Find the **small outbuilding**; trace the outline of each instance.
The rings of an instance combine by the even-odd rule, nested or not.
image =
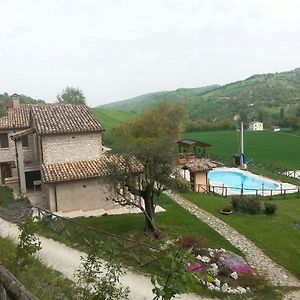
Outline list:
[[[216,163],[211,161],[208,159],[200,159],[194,158],[196,159],[191,160],[185,164],[182,168],[188,170],[190,173],[190,181],[195,192],[200,192],[198,193],[207,192],[209,187],[208,178],[208,172],[212,170],[213,168],[218,167]]]

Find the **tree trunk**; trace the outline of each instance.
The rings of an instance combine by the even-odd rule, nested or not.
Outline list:
[[[5,289],[8,295],[14,300],[39,300],[39,299],[27,291],[21,283],[17,280],[13,274],[12,274],[7,270],[0,264],[0,281]]]
[[[154,197],[153,190],[150,188],[152,187],[147,187],[144,199],[145,209],[145,231],[148,232],[152,233],[157,239],[160,236],[159,231],[156,227],[155,224],[155,210],[153,198]]]

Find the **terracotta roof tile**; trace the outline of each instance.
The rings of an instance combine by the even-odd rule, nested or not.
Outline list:
[[[0,129],[24,129],[30,127],[30,106],[28,105],[21,105],[20,107],[14,108],[9,109],[6,116],[0,118]]]
[[[195,158],[195,159],[189,161],[189,162],[185,164],[185,168],[186,168],[191,172],[207,171],[211,170],[216,167],[217,167],[216,163],[213,162],[207,159],[199,159]]]
[[[93,114],[89,111],[88,107],[83,105],[59,104],[53,104],[51,105],[47,104],[45,105],[32,105],[32,114],[35,124],[37,134],[42,135],[65,133],[90,132],[98,132],[104,130]]]
[[[103,131],[104,129],[95,117],[86,106],[82,105],[60,104],[40,104],[36,105],[22,105],[17,108],[9,109],[6,116],[0,118],[0,129],[24,129],[34,125],[30,123],[30,115],[32,116],[37,134],[42,135],[87,132],[96,132]]]
[[[94,178],[103,176],[108,175],[113,172],[112,165],[115,165],[120,171],[124,170],[128,164],[123,156],[116,155],[109,156],[105,156],[98,159],[91,160],[60,163],[42,165],[42,169],[41,167],[43,181],[46,183],[52,183],[70,181],[83,179]],[[143,171],[143,165],[135,158],[130,158],[130,171],[134,173],[138,173]]]

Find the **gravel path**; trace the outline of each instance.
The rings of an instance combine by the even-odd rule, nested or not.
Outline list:
[[[241,250],[245,255],[247,260],[252,267],[261,272],[265,273],[270,282],[275,285],[286,286],[300,286],[300,281],[297,279],[282,267],[278,265],[268,257],[252,242],[244,236],[216,217],[200,208],[196,205],[185,199],[179,195],[169,191],[165,193],[177,203],[202,221],[207,224],[221,235],[237,248]]]
[[[56,241],[40,236],[38,236],[41,242],[42,249],[38,252],[38,256],[43,263],[62,273],[66,277],[74,281],[74,273],[80,266],[80,256],[86,256],[86,253],[76,250]],[[126,275],[121,278],[121,282],[123,286],[128,286],[130,289],[130,300],[148,300],[153,299],[152,289],[153,287],[149,277],[144,275],[134,273],[130,271],[126,270]],[[19,231],[16,225],[0,218],[0,236],[9,238],[16,242],[18,238]],[[186,300],[209,299],[192,294],[184,294],[176,299]]]

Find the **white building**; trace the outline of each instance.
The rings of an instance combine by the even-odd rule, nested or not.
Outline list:
[[[263,124],[262,122],[254,121],[250,123],[249,126],[249,130],[252,131],[263,131]]]

